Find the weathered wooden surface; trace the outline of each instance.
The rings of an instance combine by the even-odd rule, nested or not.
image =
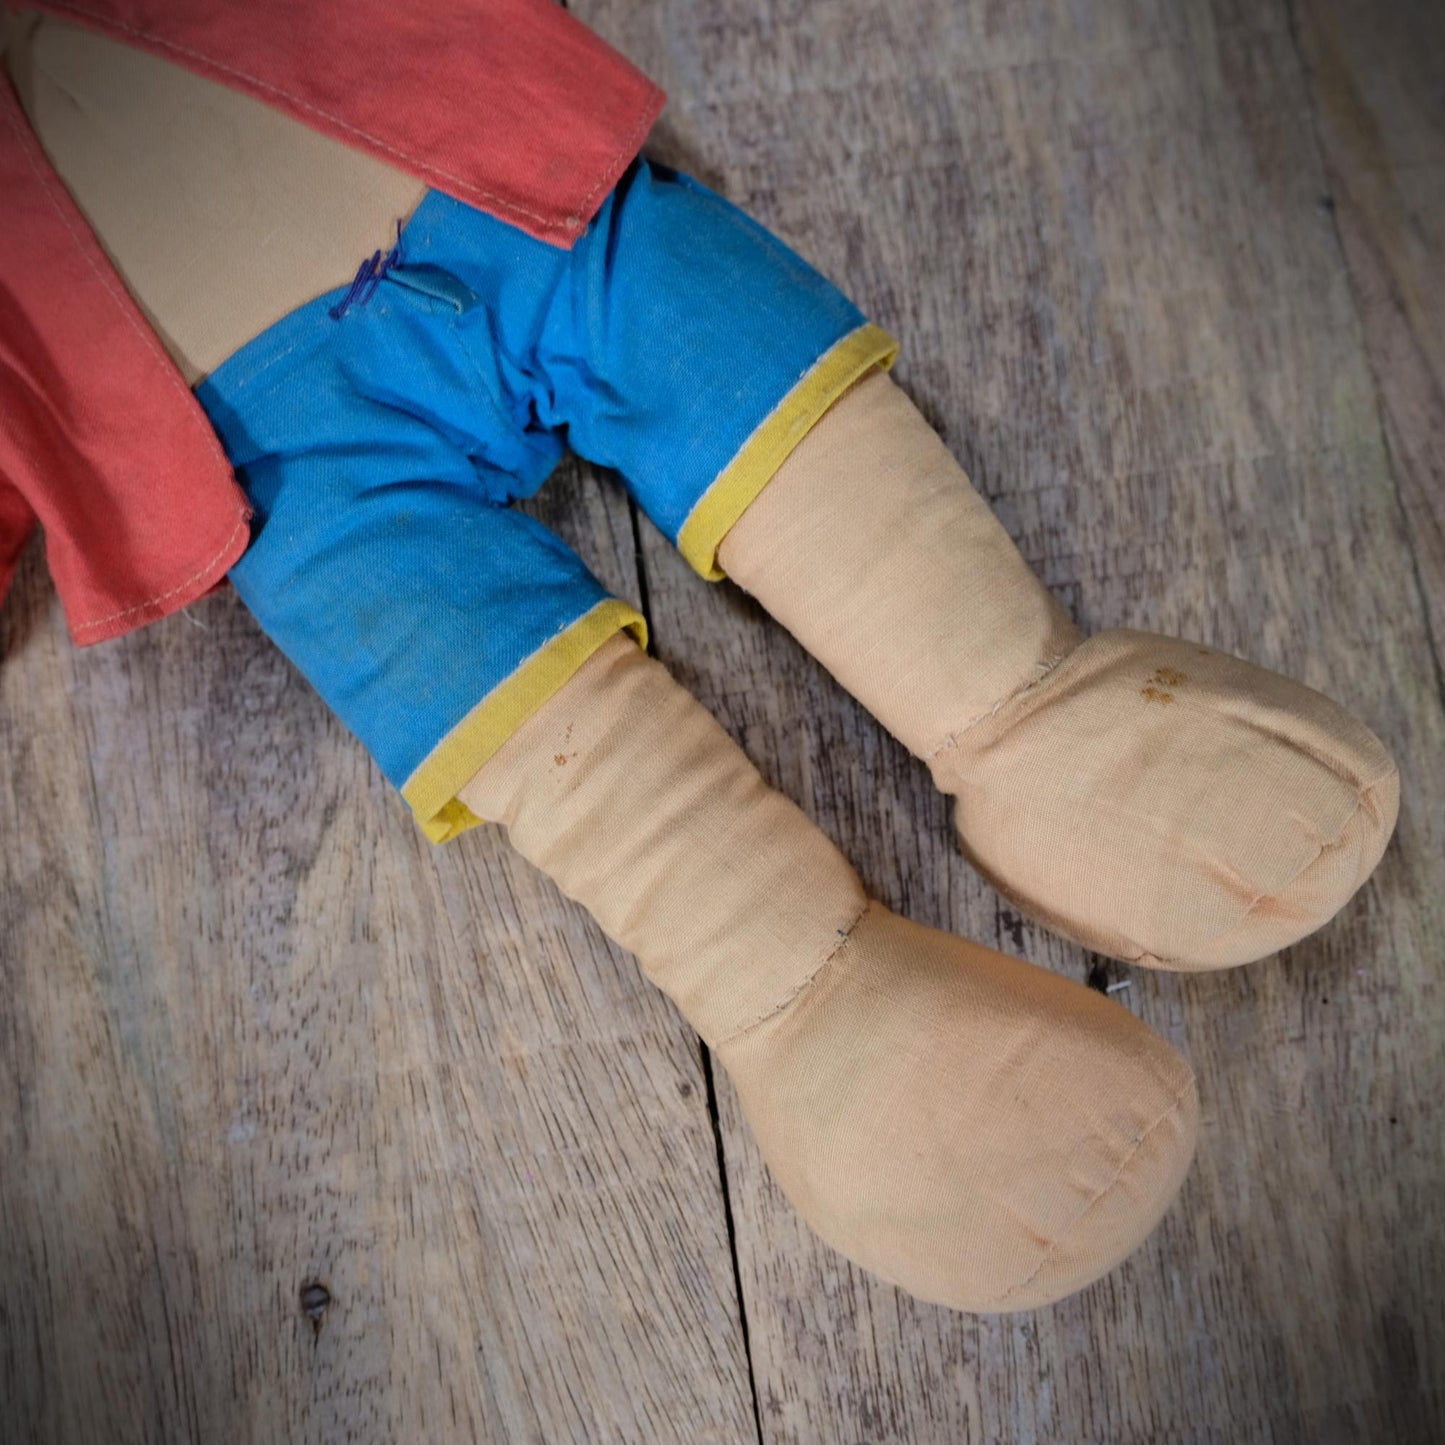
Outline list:
[[[1430,616],[1437,661],[1445,672],[1445,17],[1433,0],[1399,0],[1383,5],[1354,0],[1300,0],[1296,25],[1308,71],[1334,215],[1355,291],[1395,475],[1410,527],[1415,564]]]
[[[726,1200],[697,1041],[624,956],[489,832],[430,850],[356,745],[226,595],[128,641],[76,654],[33,552],[0,628],[0,1440],[752,1441],[773,1445],[1425,1441],[1444,1435],[1440,972],[1445,955],[1445,718],[1428,626],[1445,616],[1440,477],[1443,20],[1438,5],[1223,0],[910,0],[573,2],[670,90],[656,151],[725,190],[831,274],[905,343],[898,373],[1081,623],[1179,630],[1296,674],[1358,710],[1398,753],[1407,781],[1399,833],[1374,881],[1340,920],[1278,961],[1208,979],[1109,969],[1125,1000],[1195,1061],[1205,1102],[1200,1162],[1162,1230],[1134,1261],[1077,1300],[1026,1317],[976,1320],[921,1306],[853,1270],[808,1234],[764,1175],[724,1076],[717,1079]],[[925,774],[749,602],[694,579],[644,522],[642,558],[616,491],[568,475],[545,506],[613,588],[647,602],[659,651],[717,712],[765,772],[818,819],[890,905],[1080,977],[1096,962],[1010,915],[962,863]]]
[[[1199,1162],[1178,1205],[1140,1256],[1084,1296],[1028,1317],[974,1321],[920,1306],[854,1271],[807,1235],[765,1176],[728,1087],[720,1095],[753,1366],[767,1442],[1190,1441],[1428,1440],[1445,1434],[1438,1280],[1445,1276],[1445,1207],[1440,1203],[1441,965],[1445,949],[1445,730],[1419,584],[1420,523],[1405,523],[1377,385],[1340,241],[1298,42],[1283,4],[727,5],[579,0],[578,11],[652,71],[672,96],[656,148],[750,208],[837,280],[904,343],[897,373],[1081,622],[1184,632],[1297,675],[1359,710],[1399,754],[1408,780],[1399,834],[1374,882],[1337,922],[1281,959],[1227,975],[1186,980],[1111,968],[1131,1006],[1182,1046],[1200,1072],[1205,1115]],[[928,778],[751,605],[726,589],[706,590],[649,531],[644,564],[658,650],[721,715],[756,760],[839,841],[887,903],[1084,977],[1094,961],[1011,917],[959,861]],[[1416,321],[1438,311],[1445,252],[1415,245]],[[1411,134],[1411,163],[1438,178],[1445,130]],[[1438,48],[1409,62],[1445,94]],[[1430,455],[1409,413],[1398,428]]]

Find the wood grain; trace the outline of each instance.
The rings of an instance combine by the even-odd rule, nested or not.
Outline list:
[[[1438,5],[1422,0],[1363,5],[1334,0],[1298,0],[1297,29],[1307,67],[1330,188],[1329,199],[1354,287],[1403,509],[1406,513],[1419,583],[1430,617],[1437,664],[1445,675],[1445,20]]]
[[[123,642],[79,653],[68,644],[35,548],[1,617],[0,732],[8,761],[0,788],[0,1439],[8,1441],[480,1441],[741,1440],[755,1427],[701,1055],[694,1035],[618,949],[488,829],[440,851],[428,846],[360,748],[227,593]],[[544,509],[614,589],[637,594],[627,505],[572,472]]]
[[[975,1320],[924,1307],[856,1272],[808,1235],[764,1173],[727,1085],[719,1093],[763,1435],[768,1442],[1189,1441],[1428,1440],[1440,1436],[1445,1336],[1433,1298],[1445,1267],[1436,1097],[1441,1083],[1445,730],[1421,598],[1357,303],[1340,246],[1304,68],[1283,6],[1130,3],[715,5],[579,0],[577,12],[647,67],[672,95],[654,150],[705,178],[777,230],[904,342],[897,377],[936,424],[1047,580],[1086,627],[1130,625],[1194,636],[1296,675],[1360,712],[1402,758],[1407,792],[1398,836],[1374,881],[1336,922],[1278,960],[1220,976],[1184,979],[1108,968],[1130,1006],[1181,1046],[1200,1071],[1205,1117],[1198,1166],[1160,1232],[1129,1264],[1079,1298],[1028,1316]],[[722,718],[764,771],[814,815],[891,906],[1086,978],[1098,962],[1017,919],[962,866],[926,777],[805,655],[734,591],[705,588],[649,530],[643,553],[658,651]]]

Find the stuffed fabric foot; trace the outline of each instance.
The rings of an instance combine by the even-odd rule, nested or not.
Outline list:
[[[804,1218],[839,1251],[923,1299],[983,1313],[1037,1308],[1079,1290],[1129,1255],[1164,1213],[1180,1187],[1194,1152],[1199,1100],[1188,1067],[1163,1041],[1099,994],[955,937],[911,923],[872,903],[807,989],[746,1031],[717,1044],[775,1179]]]
[[[1378,864],[1396,820],[1400,784],[1391,759],[1374,735],[1326,698],[1297,683],[1211,649],[1148,634],[1114,630],[1089,638],[1038,681],[943,743],[929,760],[939,787],[957,797],[957,823],[965,851],[984,876],[1022,909],[1087,946],[1127,960],[1173,969],[1210,969],[1245,963],[1292,944],[1336,914]]]
[[[708,713],[626,637],[614,636],[494,754],[460,796],[476,814],[507,824],[513,844],[583,904],[680,1006],[729,1071],[772,1175],[813,1229],[850,1259],[923,1299],[976,1312],[1033,1308],[1083,1288],[1137,1248],[1173,1200],[1193,1156],[1198,1107],[1191,1070],[1167,1044],[1114,1002],[1045,971],[900,918],[866,896],[849,864],[797,808],[770,789]]]
[[[1327,698],[1292,681],[1206,647],[1134,632],[1109,632],[1084,640],[1043,588],[931,427],[886,375],[874,372],[839,400],[798,446],[723,542],[719,561],[915,753],[928,760],[940,789],[958,798],[957,821],[965,852],[1000,892],[1043,923],[1091,948],[1130,961],[1186,970],[1217,968],[1256,960],[1311,933],[1341,909],[1377,865],[1395,824],[1399,786],[1394,762],[1370,731]]]

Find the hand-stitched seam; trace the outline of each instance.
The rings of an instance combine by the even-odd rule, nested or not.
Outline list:
[[[184,410],[188,421],[200,431],[214,456],[230,471],[230,466],[211,427],[207,424],[201,424],[193,409],[199,409],[192,394],[183,384],[170,357],[161,351],[156,341],[139,322],[124,298],[118,294],[91,254],[86,241],[76,229],[65,209],[57,197],[45,172],[37,163],[29,138],[8,109],[4,112],[11,128],[20,139],[22,152],[43,193],[67,229],[85,261],[117,309],[161,366],[161,371],[167,382],[192,404]]]
[[[839,930],[839,934],[832,946],[807,975],[785,995],[761,1014],[737,1027],[730,1033],[711,1045],[716,1050],[739,1038],[784,1010],[812,985],[822,972],[836,957],[850,938],[873,904],[872,900],[865,900],[863,907],[845,929]]]
[[[610,178],[616,180],[613,174],[619,167],[619,163],[635,151],[639,136],[649,128],[656,116],[653,106],[655,95],[649,94],[634,126],[597,180],[578,206],[576,220],[579,226],[586,220],[591,203],[598,192]]]
[[[1365,807],[1372,793],[1389,778],[1383,778],[1357,791],[1355,807],[1342,826],[1338,838],[1321,842],[1313,856],[1272,892],[1257,894],[1237,920],[1197,945],[1198,950],[1214,948],[1249,923],[1253,914],[1263,905],[1279,899],[1299,882],[1301,878],[1331,852],[1339,850],[1344,844],[1347,833]],[[1151,963],[1168,968],[1179,968],[1182,960],[1145,953],[1130,961]]]
[[[1002,708],[1039,686],[1071,653],[1066,651],[1044,659],[1035,665],[1038,675],[1028,683],[1003,697],[990,707],[967,721],[921,757],[927,763],[940,754],[959,745],[963,735],[995,716]]]
[[[424,172],[443,178],[469,194],[505,207],[514,214],[569,235],[578,228],[527,208],[509,197],[487,190],[392,145],[291,92],[196,50],[65,0],[43,0],[47,7],[85,16],[105,27],[121,30],[147,42],[202,62],[216,70],[248,82],[322,118],[352,135]],[[640,117],[622,148],[608,165],[610,171],[645,123],[649,122],[653,96],[649,94]],[[584,211],[602,184],[600,180],[584,198],[579,208]]]
[[[1067,1225],[1047,1248],[1035,1269],[1024,1279],[999,1296],[996,1303],[1002,1304],[1026,1289],[1055,1256],[1060,1244],[1083,1222],[1097,1205],[1117,1186],[1125,1171],[1150,1137],[1176,1113],[1189,1091],[1192,1081],[1192,1075],[1166,1109],[1140,1136],[1120,1162],[1112,1178],[1092,1196],[1075,1218]]]
[[[243,511],[237,523],[214,556],[188,578],[166,591],[131,607],[96,619],[74,625],[74,631],[78,633],[94,629],[158,605],[183,591],[208,573],[224,555],[237,535],[248,522],[249,512]]]

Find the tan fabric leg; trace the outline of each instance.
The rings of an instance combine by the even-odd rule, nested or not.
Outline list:
[[[1394,826],[1399,778],[1386,751],[1367,729],[1319,693],[1211,649],[1136,632],[1107,632],[1083,641],[1037,580],[931,427],[889,376],[874,372],[838,401],[799,445],[721,544],[723,570],[755,596],[916,754],[928,760],[939,787],[958,798],[957,819],[965,850],[989,879],[1021,908],[1091,948],[1132,961],[1185,969],[1221,967],[1256,959],[1313,931],[1341,908],[1377,864]]]
[[[506,823],[514,845],[584,905],[680,1006],[731,1072],[770,1169],[797,1208],[821,1235],[850,1258],[925,1299],[975,1311],[1031,1308],[1071,1293],[1104,1273],[1140,1243],[1174,1197],[1192,1156],[1198,1107],[1191,1072],[1175,1052],[1124,1010],[1090,990],[957,938],[909,923],[867,899],[847,862],[792,804],[770,790],[714,720],[627,637],[608,641],[493,757],[460,794],[476,814]]]
[[[322,135],[248,96],[135,48],[39,12],[6,15],[5,63],[36,134],[132,293],[191,385],[246,342],[305,301],[350,282],[362,259],[395,243],[397,220],[408,217],[427,189],[415,178]]]

